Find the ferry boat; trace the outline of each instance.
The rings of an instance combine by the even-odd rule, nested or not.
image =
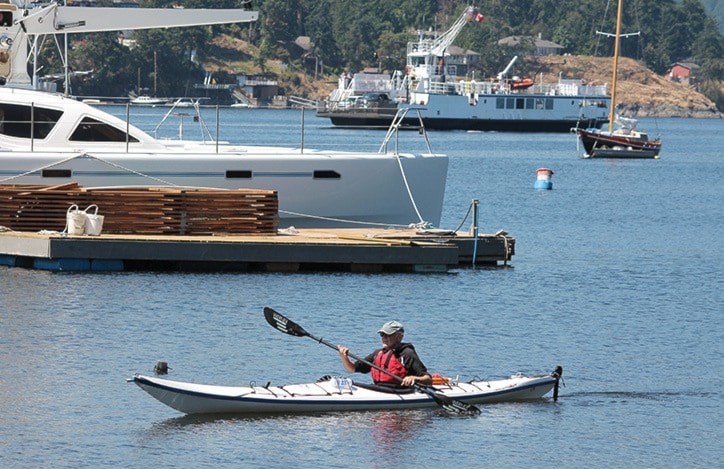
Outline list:
[[[556,83],[540,83],[528,78],[508,77],[508,73],[517,59],[513,58],[505,69],[493,79],[481,80],[457,77],[457,66],[446,64],[447,50],[466,24],[481,16],[477,9],[470,5],[447,32],[438,37],[429,37],[420,31],[417,40],[407,44],[407,64],[404,71],[397,71],[390,75],[362,73],[349,77],[340,77],[338,86],[327,99],[318,104],[316,116],[329,118],[334,126],[388,127],[398,109],[417,109],[425,129],[534,132],[568,132],[574,127],[597,128],[608,122],[610,102],[606,85],[592,85],[577,79],[561,79]],[[420,126],[416,113],[409,113],[403,124],[410,126]]]

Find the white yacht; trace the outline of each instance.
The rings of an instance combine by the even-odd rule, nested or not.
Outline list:
[[[406,225],[418,223],[438,225],[440,221],[448,166],[448,156],[429,152],[416,154],[395,152],[354,152],[221,144],[217,142],[200,142],[159,140],[103,110],[61,95],[34,90],[26,66],[30,39],[47,34],[87,32],[229,23],[256,20],[256,12],[240,10],[141,9],[63,7],[53,4],[26,9],[16,4],[0,4],[0,13],[11,16],[11,21],[0,23],[0,53],[5,52],[10,59],[0,66],[0,75],[6,82],[0,89],[0,184],[34,184],[53,185],[76,182],[85,187],[163,186],[221,188],[255,188],[278,191],[281,226],[348,226],[347,221]]]

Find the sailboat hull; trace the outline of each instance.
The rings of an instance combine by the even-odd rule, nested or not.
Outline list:
[[[578,134],[585,151],[586,156],[590,158],[628,158],[637,159],[658,158],[661,148],[661,142],[658,140],[643,140],[639,137],[622,135],[611,134],[595,130],[590,130],[578,129]]]

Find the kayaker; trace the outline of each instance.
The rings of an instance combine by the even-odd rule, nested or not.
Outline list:
[[[371,373],[373,381],[377,384],[402,386],[409,387],[415,384],[426,385],[432,385],[432,379],[425,366],[419,357],[412,344],[402,342],[404,335],[404,327],[399,321],[388,321],[378,332],[382,340],[383,347],[375,351],[364,359],[401,378],[402,382],[387,374],[373,368],[362,361],[352,362],[349,358],[349,348],[339,345],[338,349],[344,368],[349,372]]]

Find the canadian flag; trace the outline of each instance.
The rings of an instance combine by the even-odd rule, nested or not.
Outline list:
[[[479,12],[475,14],[474,19],[477,22],[481,22],[486,18]]]

